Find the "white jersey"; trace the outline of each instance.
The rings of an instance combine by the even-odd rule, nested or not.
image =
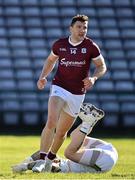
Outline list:
[[[118,158],[118,155],[116,149],[109,143],[105,143],[107,144],[100,144],[95,147],[96,148],[86,149],[86,150],[82,157],[83,163],[83,165],[80,161],[80,163],[76,163],[70,160],[66,160],[62,159],[60,165],[61,171],[64,172],[78,172],[76,173],[84,172],[88,172],[93,173],[109,171],[115,165]],[[101,152],[99,157],[97,159],[95,165],[101,170],[97,170],[95,167],[91,167],[91,165],[89,165],[90,160],[91,162],[93,151],[96,150],[97,150]]]

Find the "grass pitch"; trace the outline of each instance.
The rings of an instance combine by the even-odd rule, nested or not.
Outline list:
[[[66,173],[68,174],[60,173],[33,173],[29,171],[25,173],[17,174],[13,174],[10,167],[15,164],[20,162],[29,155],[35,151],[38,150],[40,137],[38,136],[0,136],[0,179],[23,179],[27,180],[28,179],[105,179],[135,179],[135,139],[127,139],[122,138],[112,139],[114,138],[103,139],[105,140],[112,143],[116,148],[118,151],[119,155],[119,159],[116,165],[113,169],[113,170],[107,173],[100,174],[78,173]],[[63,157],[63,152],[65,148],[65,146],[69,143],[70,139],[67,139],[64,143],[60,150],[58,154]]]

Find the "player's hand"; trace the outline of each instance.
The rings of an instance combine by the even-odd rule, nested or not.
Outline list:
[[[84,82],[84,86],[85,90],[91,89],[95,83],[96,79],[95,77],[88,77],[84,79],[83,82]]]
[[[37,83],[37,86],[39,90],[45,89],[44,88],[47,82],[47,79],[45,78],[41,78],[43,79],[39,79]]]

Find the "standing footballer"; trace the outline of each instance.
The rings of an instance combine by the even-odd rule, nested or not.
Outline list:
[[[67,131],[69,130],[78,114],[82,103],[84,100],[86,91],[92,88],[95,83],[97,79],[104,75],[106,71],[106,65],[103,56],[102,56],[99,48],[90,38],[86,37],[88,26],[88,17],[85,15],[77,15],[72,18],[70,26],[70,31],[71,35],[68,37],[60,39],[55,42],[54,43],[50,54],[46,60],[42,70],[41,74],[37,83],[38,89],[42,90],[46,85],[48,76],[54,68],[56,62],[58,62],[58,68],[56,73],[52,81],[51,90],[48,105],[48,117],[46,125],[42,132],[41,138],[40,149],[40,157],[41,161],[38,161],[33,168],[33,172],[50,171],[52,166],[52,162],[56,155],[64,140],[66,136]],[[91,61],[95,66],[95,70],[93,75],[90,75],[89,72]]]

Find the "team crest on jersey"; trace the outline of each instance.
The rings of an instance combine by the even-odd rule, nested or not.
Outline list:
[[[70,53],[72,54],[76,54],[77,48],[70,48]]]
[[[85,54],[87,52],[86,48],[82,48],[81,51],[81,53]]]

